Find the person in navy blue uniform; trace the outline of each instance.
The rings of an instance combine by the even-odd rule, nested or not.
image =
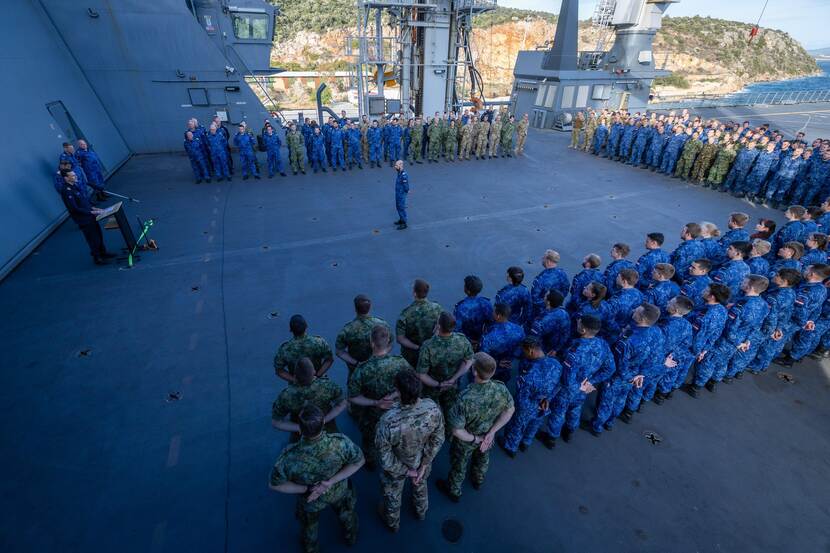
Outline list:
[[[592,253],[584,257],[582,265],[583,270],[574,276],[570,289],[570,296],[566,307],[571,314],[576,311],[584,300],[583,290],[589,283],[594,281],[603,283],[603,274],[597,269],[601,264],[601,257]]]
[[[407,199],[410,188],[408,173],[403,169],[403,160],[396,160],[394,167],[397,174],[395,188],[396,207],[399,217],[395,224],[398,230],[402,230],[407,228],[408,219],[407,212]]]
[[[85,139],[77,139],[78,148],[74,154],[87,178],[87,184],[92,188],[96,190],[96,200],[101,201],[109,197],[104,190],[104,182],[103,165],[98,155],[88,144]]]
[[[666,263],[660,263],[655,266],[652,274],[653,282],[643,295],[645,301],[659,308],[661,313],[665,314],[666,307],[670,299],[676,296],[680,293],[680,287],[671,279],[675,274],[675,269],[673,265]]]
[[[662,233],[650,233],[646,236],[645,245],[647,252],[638,259],[637,268],[639,275],[638,287],[642,290],[646,290],[653,281],[653,269],[659,263],[670,263],[670,255],[662,249],[665,238]]]
[[[344,132],[340,127],[338,121],[333,121],[329,134],[331,165],[333,171],[337,171],[338,166],[344,172],[346,169],[344,153]]]
[[[311,140],[312,142],[310,160],[314,173],[317,173],[319,169],[327,173],[326,164],[327,160],[326,155],[326,151],[325,138],[320,127],[314,127],[314,129]]]
[[[64,185],[60,191],[62,200],[67,209],[70,217],[79,227],[89,247],[91,255],[95,264],[100,265],[106,264],[106,260],[116,256],[106,251],[102,232],[96,217],[102,210],[93,207],[86,195],[77,187],[77,178],[74,172],[63,169],[60,174],[64,179]]]
[[[281,153],[282,141],[278,135],[270,124],[266,124],[265,130],[262,136],[266,148],[268,173],[269,178],[273,178],[277,172],[284,177],[286,176],[281,158]]]
[[[635,287],[640,277],[634,268],[625,268],[617,276],[618,291],[608,300],[609,316],[604,322],[604,335],[611,341],[615,340],[620,333],[630,324],[632,315],[635,309],[643,303],[644,299],[643,293]]]
[[[521,355],[521,343],[526,335],[522,327],[510,321],[511,310],[509,305],[502,303],[495,303],[493,314],[493,321],[482,338],[479,351],[489,354],[497,361],[497,369],[493,378],[506,383],[510,380],[511,376],[512,361]]]
[[[695,310],[688,317],[693,329],[693,335],[692,352],[697,362],[697,366],[692,382],[687,385],[686,390],[692,397],[698,397],[699,392],[703,386],[708,384],[713,390],[713,383],[709,383],[715,366],[702,363],[713,349],[716,343],[722,334],[728,318],[726,305],[730,297],[729,288],[713,282],[704,294],[705,303],[703,307]]]
[[[545,352],[551,356],[556,356],[565,351],[571,337],[571,322],[569,314],[562,306],[564,299],[562,293],[552,289],[547,294],[545,298],[545,309],[539,313],[536,319],[531,326],[530,334],[540,338]]]
[[[727,257],[729,261],[711,274],[711,281],[726,285],[729,289],[733,298],[737,298],[740,292],[743,281],[750,273],[749,267],[744,261],[751,253],[752,247],[749,242],[738,241],[731,244],[727,249]]]
[[[542,314],[545,308],[545,297],[550,290],[557,290],[563,297],[567,295],[570,282],[566,272],[557,266],[560,260],[560,255],[557,251],[551,250],[546,250],[542,259],[542,263],[544,270],[536,276],[531,287],[531,297],[533,305],[534,318]]]
[[[376,119],[372,121],[371,127],[367,131],[367,140],[369,148],[369,155],[370,167],[381,167],[382,147],[382,131],[379,127],[378,122]]]
[[[464,280],[464,292],[466,297],[455,305],[453,314],[456,320],[456,331],[462,333],[468,338],[475,349],[477,349],[487,325],[492,321],[493,307],[489,299],[485,297],[479,296],[483,288],[483,284],[480,278],[474,275],[467,275]]]
[[[607,342],[597,336],[603,323],[597,317],[585,316],[576,320],[576,336],[563,356],[562,388],[554,399],[553,407],[544,432],[538,433],[538,437],[548,449],[552,449],[560,435],[565,442],[569,442],[580,422],[582,408],[588,394],[594,391],[612,376],[616,370],[615,361]]]
[[[203,180],[207,182],[211,182],[210,174],[208,166],[200,140],[190,131],[185,132],[184,148],[189,158],[194,175],[195,183],[200,184]]]
[[[712,264],[708,259],[698,259],[693,262],[688,271],[689,276],[685,279],[683,284],[680,289],[680,294],[691,301],[695,309],[700,307],[704,304],[703,294],[708,288],[712,281],[709,275],[711,270]]]
[[[758,274],[767,275],[771,266],[767,257],[771,249],[771,244],[766,240],[759,238],[752,239],[752,251],[749,258],[746,262],[750,269],[750,274]]]
[[[796,360],[792,355],[797,355],[799,361],[806,352],[798,344],[810,342],[810,337],[815,330],[815,323],[819,318],[828,292],[823,282],[830,277],[830,266],[823,264],[809,266],[804,272],[804,281],[798,289],[789,327],[784,333],[782,340],[775,346],[775,352],[780,354],[791,341],[794,350],[783,354],[774,359],[776,363],[783,366],[791,366]]]
[[[662,362],[666,369],[664,374],[657,385],[657,389],[654,393],[654,402],[658,405],[671,398],[674,391],[684,385],[689,371],[694,360],[692,352],[693,331],[691,323],[687,320],[686,315],[692,311],[693,305],[689,298],[682,296],[678,296],[669,301],[667,308],[668,316],[664,318],[657,324],[663,334],[663,343]]]
[[[384,129],[386,132],[386,152],[391,164],[401,158],[401,148],[402,130],[398,123],[398,118],[393,118],[390,125],[387,125]]]
[[[750,235],[744,228],[749,220],[749,216],[745,213],[739,212],[735,212],[730,214],[728,225],[729,230],[720,237],[719,243],[723,256],[725,256],[726,248],[734,242],[739,241],[746,242],[750,242]],[[721,262],[721,260],[711,260],[717,262]],[[763,273],[754,273],[757,274],[765,274]]]
[[[607,266],[603,276],[603,282],[611,295],[619,290],[617,281],[617,277],[622,269],[634,269],[637,267],[630,260],[626,259],[630,252],[630,246],[623,243],[617,243],[612,246],[610,253],[613,261]]]
[[[777,232],[771,237],[772,249],[769,257],[774,256],[783,245],[788,242],[795,241],[802,242],[804,238],[803,234],[804,228],[802,221],[806,211],[805,207],[799,206],[790,206],[785,213],[788,222],[777,230]]]
[[[233,140],[234,144],[239,149],[240,162],[242,175],[243,180],[247,180],[252,173],[255,179],[260,178],[258,169],[256,165],[256,156],[255,152],[256,144],[255,140],[247,131],[246,125],[240,124],[238,127],[238,131]]]
[[[507,269],[506,277],[508,284],[498,291],[494,299],[495,303],[504,303],[510,306],[511,310],[510,321],[521,326],[532,321],[532,305],[530,292],[523,283],[524,276],[524,272],[520,267],[512,266]]]
[[[671,263],[675,269],[675,278],[681,283],[686,276],[688,268],[694,260],[701,258],[705,258],[705,253],[703,245],[699,239],[701,235],[701,226],[697,223],[687,223],[681,232],[681,243],[672,254],[671,259]]]

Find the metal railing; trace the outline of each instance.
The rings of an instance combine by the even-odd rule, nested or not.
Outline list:
[[[708,108],[763,105],[788,105],[808,103],[830,102],[830,88],[821,90],[800,90],[769,92],[738,93],[723,96],[697,95],[675,98],[670,97],[662,98],[655,98],[648,106],[653,109],[702,108]]]

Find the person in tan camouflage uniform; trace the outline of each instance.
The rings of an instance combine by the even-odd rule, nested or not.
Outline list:
[[[372,330],[372,358],[358,365],[348,383],[349,401],[363,408],[360,412],[359,427],[362,438],[362,445],[367,462],[367,468],[373,469],[377,460],[375,448],[375,438],[376,426],[383,413],[393,406],[396,393],[394,386],[395,377],[399,371],[412,371],[412,367],[400,356],[389,354],[391,348],[389,347],[390,335],[389,331],[385,326],[377,325]]]
[[[493,122],[490,126],[490,133],[489,146],[487,152],[487,156],[490,158],[498,157],[498,149],[501,142],[502,119],[498,114],[494,118]]]
[[[488,354],[481,352],[475,354],[473,368],[474,382],[465,388],[452,408],[446,422],[452,429],[452,435],[450,451],[450,469],[448,479],[436,481],[437,488],[454,502],[459,502],[468,467],[471,463],[471,478],[473,487],[477,489],[482,485],[489,465],[489,452],[493,444],[496,434],[511,418],[515,409],[513,399],[506,386],[501,382],[492,379],[496,369],[496,361]]]
[[[593,145],[594,136],[598,125],[598,120],[595,112],[591,109],[589,109],[584,126],[584,143],[581,148],[584,152],[590,152]]]
[[[280,392],[272,406],[272,426],[280,430],[292,433],[291,441],[296,441],[299,437],[298,415],[307,403],[316,406],[323,412],[326,432],[338,432],[335,418],[343,411],[347,403],[342,388],[327,377],[316,377],[313,364],[310,359],[304,357],[297,364],[294,375],[296,380]]]
[[[439,403],[445,418],[458,397],[458,382],[462,375],[468,372],[473,360],[473,351],[471,343],[463,334],[454,332],[456,321],[454,316],[448,312],[442,312],[439,316],[435,335],[426,341],[421,347],[416,371],[423,385],[423,395]]]
[[[293,315],[290,320],[289,325],[293,338],[280,345],[274,359],[274,368],[277,376],[289,382],[294,382],[294,370],[299,360],[305,357],[309,358],[314,365],[317,376],[323,376],[333,363],[332,351],[326,340],[319,336],[307,336],[307,323],[301,315]]]
[[[300,523],[303,548],[305,553],[318,553],[318,539],[319,513],[329,507],[338,515],[346,543],[351,546],[357,542],[358,518],[356,511],[356,496],[349,478],[363,466],[364,458],[359,447],[343,434],[328,433],[323,430],[324,416],[320,409],[309,404],[299,414],[299,426],[302,436],[299,441],[286,447],[276,461],[270,475],[269,488],[278,492],[297,496],[296,516]]]
[[[365,162],[369,162],[369,147],[367,135],[367,132],[370,127],[370,123],[367,115],[363,115],[359,126],[361,139],[362,160]]]
[[[470,154],[473,149],[477,135],[476,133],[477,123],[477,116],[471,115],[468,120],[467,124],[462,127],[461,138],[461,145],[459,158],[465,160],[470,160]]]
[[[484,159],[486,155],[490,128],[490,122],[482,117],[478,124],[477,141],[475,151],[475,155],[476,159]]]
[[[440,305],[427,299],[430,286],[425,280],[417,279],[413,285],[414,301],[402,311],[396,324],[396,338],[401,347],[401,354],[413,368],[418,366],[419,349],[423,343],[433,335],[438,318],[443,309]]]
[[[572,121],[571,142],[569,146],[570,149],[578,149],[580,142],[580,138],[585,121],[585,116],[584,112],[578,112]]]
[[[402,371],[395,376],[395,386],[401,402],[383,414],[377,426],[375,444],[381,469],[380,476],[383,501],[379,513],[384,524],[390,531],[397,532],[399,528],[402,492],[407,478],[412,481],[412,498],[416,517],[421,520],[425,519],[428,506],[428,489],[427,484],[432,462],[444,442],[444,418],[436,403],[430,399],[420,399],[421,383],[411,371]]]
[[[523,155],[524,148],[526,141],[528,132],[529,124],[529,117],[526,112],[518,123],[516,128],[517,130],[516,155]]]

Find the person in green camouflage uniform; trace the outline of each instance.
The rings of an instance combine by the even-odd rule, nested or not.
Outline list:
[[[718,141],[713,130],[709,130],[707,134],[707,142],[703,146],[699,154],[695,160],[690,177],[691,181],[699,183],[703,182],[709,171],[714,161],[718,151]]]
[[[449,124],[446,111],[440,119],[440,151],[439,155],[446,157],[448,149],[448,138]]]
[[[421,158],[423,135],[423,125],[421,117],[416,117],[414,125],[410,132],[411,140],[408,153],[409,163],[415,163],[422,164]]]
[[[423,343],[420,350],[416,370],[423,385],[423,395],[437,402],[446,418],[458,395],[458,381],[469,369],[472,363],[473,355],[472,345],[465,335],[453,332],[456,324],[455,316],[447,312],[442,312],[439,317],[436,334]]]
[[[396,338],[401,347],[401,354],[414,369],[418,364],[419,348],[426,340],[433,336],[436,324],[440,314],[443,310],[439,304],[428,300],[429,284],[421,279],[417,279],[413,285],[414,301],[401,312],[396,324]]]
[[[507,121],[502,125],[501,136],[501,157],[513,157],[513,136],[516,127],[515,122],[515,117],[511,115]]]
[[[332,364],[333,360],[332,351],[326,340],[319,336],[307,336],[307,323],[301,315],[293,315],[290,320],[289,325],[293,338],[280,345],[274,359],[274,366],[277,376],[290,382],[294,381],[293,371],[301,358],[307,357],[313,362],[317,376],[322,376]]]
[[[486,119],[482,118],[478,124],[477,142],[475,150],[475,155],[476,159],[484,159],[486,155],[490,128],[490,122]]]
[[[694,132],[691,137],[684,146],[675,171],[674,176],[682,179],[687,180],[692,169],[695,160],[704,145],[699,139],[699,132]]]
[[[430,162],[437,162],[440,155],[441,145],[441,131],[439,118],[436,115],[430,122],[427,129],[428,145],[428,156],[427,160]]]
[[[347,402],[344,397],[342,388],[327,377],[316,377],[313,364],[309,358],[302,358],[297,365],[294,376],[296,380],[280,392],[272,406],[272,425],[277,429],[292,433],[291,440],[296,441],[299,437],[298,417],[301,410],[308,404],[314,405],[324,413],[325,428],[327,432],[337,432],[336,418],[346,406]]]
[[[445,422],[453,430],[450,448],[450,468],[447,480],[437,480],[437,487],[453,501],[458,502],[462,493],[462,485],[467,473],[467,467],[471,464],[471,480],[474,488],[478,489],[483,483],[489,464],[489,451],[493,444],[496,434],[510,419],[515,409],[513,399],[506,386],[502,383],[491,379],[496,369],[496,361],[489,355],[483,352],[475,353],[473,368],[474,382],[465,388],[452,408]]]
[[[587,117],[585,121],[584,130],[584,143],[581,149],[586,152],[590,152],[593,145],[593,141],[596,129],[598,125],[598,121],[596,113],[591,109],[589,108]]]
[[[446,156],[449,161],[455,161],[458,142],[457,138],[458,136],[458,129],[456,120],[454,119],[449,122],[445,146]]]
[[[707,181],[713,187],[720,187],[728,174],[736,157],[737,153],[734,143],[728,142],[720,148],[708,176]]]
[[[523,155],[525,145],[527,137],[529,125],[529,118],[528,114],[524,114],[522,118],[517,125],[517,132],[516,155]]]
[[[323,432],[323,414],[318,408],[309,405],[298,415],[302,437],[298,442],[287,446],[277,459],[270,475],[270,488],[278,492],[297,495],[296,515],[301,525],[301,539],[304,553],[315,553],[319,552],[318,537],[319,515],[326,507],[331,507],[337,515],[341,525],[346,543],[350,545],[356,544],[358,529],[358,518],[356,510],[356,494],[349,478],[363,466],[364,458],[360,449],[344,434]]]
[[[444,419],[440,409],[431,399],[419,399],[421,387],[419,379],[409,371],[402,371],[396,376],[395,385],[401,402],[382,415],[376,429],[375,445],[381,470],[380,477],[383,501],[381,517],[386,527],[393,531],[399,529],[402,492],[407,478],[412,480],[412,499],[416,517],[421,520],[425,519],[428,503],[428,489],[427,484],[432,462],[444,442]]]
[[[303,154],[305,147],[303,136],[297,131],[295,123],[291,123],[289,127],[289,131],[286,138],[287,142],[289,162],[295,176],[299,171],[305,174],[305,163]]]
[[[387,327],[377,326],[372,329],[372,341],[373,355],[369,360],[358,365],[348,382],[349,401],[361,407],[359,421],[359,427],[362,438],[362,445],[367,461],[367,467],[373,468],[377,460],[374,443],[377,423],[384,412],[392,407],[395,393],[394,380],[397,373],[403,370],[413,371],[411,365],[405,361],[403,357],[389,354],[390,333]]]
[[[490,133],[489,142],[486,154],[488,158],[498,157],[498,148],[501,142],[502,120],[499,115],[495,115],[494,119],[490,126]]]
[[[463,125],[461,132],[461,144],[460,148],[459,159],[465,160],[469,160],[471,151],[474,144],[474,135],[476,131],[477,123],[477,118],[475,115],[471,115],[465,125]]]
[[[367,296],[361,294],[354,298],[355,318],[344,326],[338,334],[336,338],[335,348],[337,356],[343,360],[347,366],[349,377],[353,373],[357,365],[368,360],[372,356],[371,334],[374,327],[379,325],[384,326],[392,332],[387,322],[380,318],[370,315],[371,301]]]

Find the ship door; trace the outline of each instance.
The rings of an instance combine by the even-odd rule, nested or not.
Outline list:
[[[630,93],[628,92],[621,92],[620,95],[620,104],[618,110],[627,110],[628,106]]]
[[[57,101],[46,104],[46,107],[55,122],[55,130],[58,130],[63,136],[63,140],[67,142],[74,142],[80,138],[85,138],[72,117],[66,109],[61,101]]]
[[[545,128],[546,110],[534,109],[533,112],[532,123],[532,127],[541,129]]]

